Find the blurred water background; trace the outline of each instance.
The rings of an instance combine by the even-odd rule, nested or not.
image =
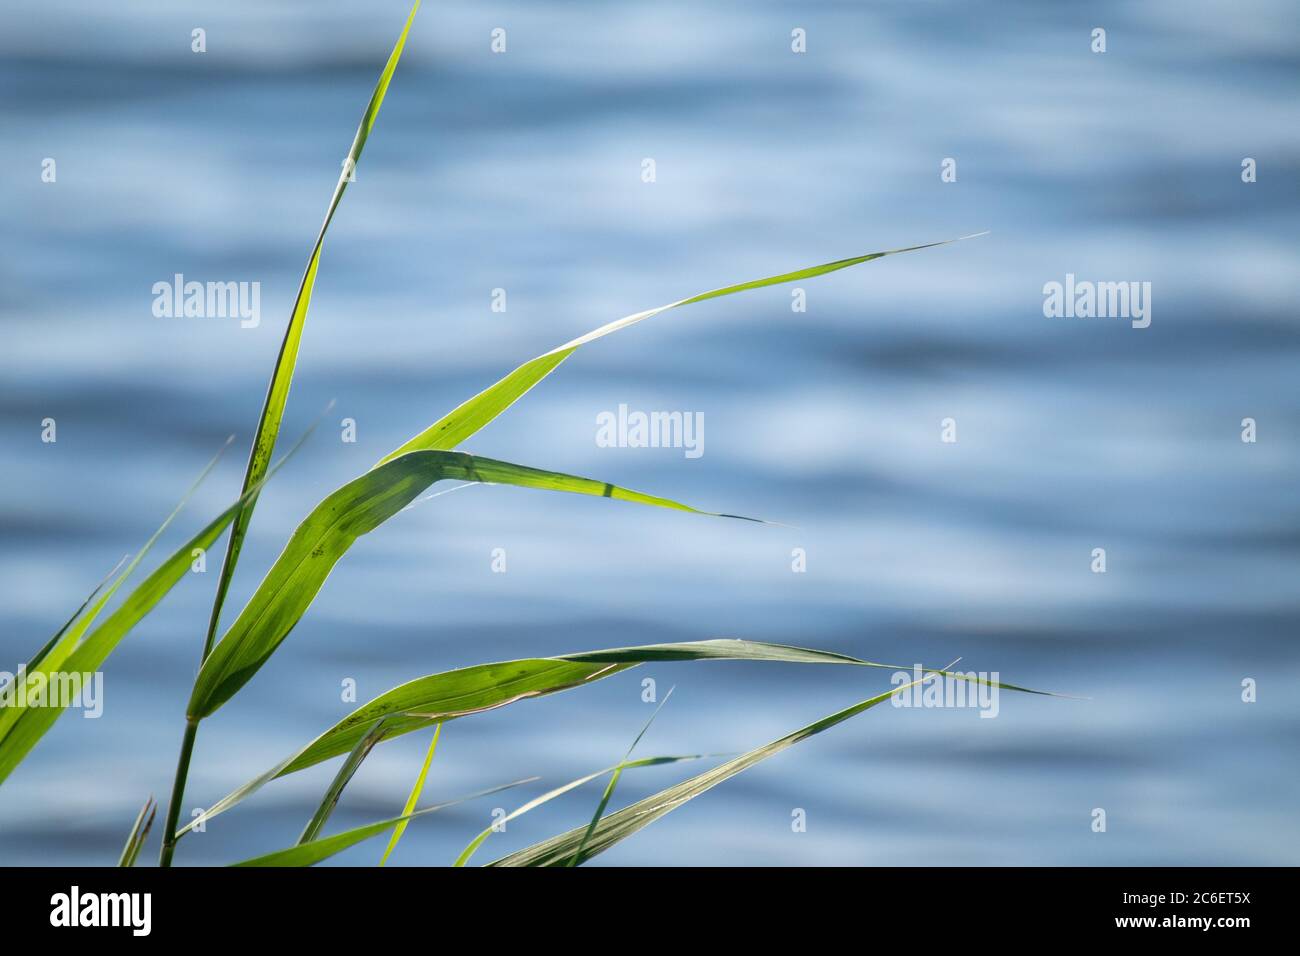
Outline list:
[[[1297,240],[1300,158],[1300,41],[1292,2],[908,3],[426,3],[358,172],[329,234],[280,447],[337,400],[319,431],[263,493],[226,614],[231,621],[296,524],[321,497],[518,363],[608,320],[711,287],[864,252],[990,230],[990,236],[805,281],[807,313],[795,313],[785,286],[676,311],[588,347],[468,444],[466,450],[616,482],[717,510],[766,516],[793,527],[765,527],[517,489],[474,487],[424,503],[357,542],[277,656],[201,731],[184,817],[277,762],[349,711],[340,682],[354,678],[362,701],[415,676],[479,662],[610,646],[731,636],[808,645],[890,662],[948,663],[1090,698],[1087,702],[1004,695],[995,721],[973,711],[877,709],[727,782],[596,861],[601,864],[1300,864],[1300,658],[1297,654],[1300,430]],[[0,431],[4,473],[0,557],[0,670],[23,663],[116,560],[146,538],[228,433],[239,439],[163,543],[171,548],[233,498],[295,287],[359,115],[406,13],[404,2],[19,3],[7,5],[1,34]],[[649,714],[640,679],[676,689],[639,753],[741,752],[887,687],[888,672],[748,663],[649,666],[584,689],[447,724],[425,795],[428,803],[536,773],[544,782],[417,821],[391,863],[446,864],[499,807],[616,761]],[[145,796],[166,798],[219,560],[214,553],[108,660],[103,718],[66,715],[0,792],[0,864],[112,863]],[[282,780],[180,845],[178,863],[223,863],[293,842],[335,766]],[[331,825],[353,826],[399,812],[429,740],[423,733],[381,746],[353,783]],[[1042,285],[1065,277],[1152,282],[1152,324],[1043,317]],[[153,317],[151,285],[173,277],[261,283],[261,324]],[[705,453],[596,447],[596,414],[618,407],[703,412]],[[513,823],[481,852],[482,861],[587,820],[599,795],[591,786]],[[625,775],[616,803],[640,797],[702,768],[698,763]],[[383,845],[373,840],[335,862],[373,864]],[[957,444],[938,441],[943,418],[957,420]],[[1239,440],[1243,417],[1257,419],[1258,443]],[[1258,183],[1240,181],[1242,158],[1258,161]],[[1095,26],[1108,30],[1108,52],[1089,51]],[[494,27],[507,29],[507,53],[489,52]],[[939,181],[943,158],[957,159],[958,182]],[[791,573],[791,549],[806,548],[807,573]],[[57,419],[57,444],[39,440],[44,417]],[[807,54],[790,52],[793,28],[807,30]],[[190,52],[192,28],[206,29],[207,53]],[[508,573],[491,573],[492,549],[506,549]],[[508,312],[490,311],[492,289],[507,289]],[[1108,573],[1090,572],[1095,547],[1107,549]],[[40,181],[43,158],[57,159],[57,183]],[[1107,810],[1107,833],[1091,832],[1093,808]],[[357,442],[340,441],[342,418],[356,420]],[[657,182],[641,182],[643,158],[657,161]],[[1258,681],[1258,702],[1241,702],[1246,677]]]

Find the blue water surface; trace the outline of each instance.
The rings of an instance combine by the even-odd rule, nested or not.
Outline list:
[[[848,256],[990,230],[988,236],[805,280],[806,312],[779,286],[677,310],[588,346],[464,447],[477,453],[611,481],[718,511],[767,517],[769,527],[516,488],[475,486],[422,503],[356,543],[276,656],[201,731],[183,818],[289,754],[347,713],[346,680],[363,701],[413,677],[480,662],[640,643],[737,637],[813,646],[897,664],[948,662],[1087,701],[1003,694],[996,720],[969,709],[875,709],[730,780],[597,859],[596,864],[1299,864],[1299,466],[1300,26],[1293,3],[791,2],[459,2],[424,5],[358,172],[329,232],[280,447],[337,404],[262,496],[227,608],[229,621],[316,501],[520,362],[614,318],[717,286]],[[122,555],[139,547],[230,432],[238,439],[149,560],[156,561],[237,495],[246,451],[301,271],[357,120],[406,12],[403,2],[16,2],[0,32],[0,204],[1,671],[21,665]],[[673,695],[637,751],[646,755],[740,753],[889,687],[890,671],[740,662],[650,665],[582,689],[446,724],[424,797],[431,803],[534,774],[543,779],[412,823],[391,864],[447,864],[496,810],[618,760],[650,714],[642,679]],[[66,714],[0,790],[0,864],[112,863],[141,802],[167,794],[219,563],[215,552],[108,659],[102,718]],[[181,843],[178,864],[224,863],[293,843],[335,768],[329,763],[278,782]],[[430,738],[421,732],[378,747],[348,790],[331,826],[353,826],[399,813]],[[1078,279],[1151,282],[1151,323],[1044,317],[1043,284]],[[192,280],[261,282],[261,320],[154,317],[152,286],[179,273]],[[619,407],[702,413],[705,451],[597,446],[596,417]],[[477,857],[483,861],[587,820],[600,794],[592,784],[509,824]],[[722,758],[628,773],[614,803],[645,796]],[[373,865],[383,844],[372,840],[332,862]]]

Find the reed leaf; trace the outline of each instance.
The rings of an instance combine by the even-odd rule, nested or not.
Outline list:
[[[582,863],[621,841],[690,800],[729,778],[798,743],[888,700],[893,694],[909,689],[924,681],[913,681],[887,692],[862,701],[680,783],[659,792],[605,817],[593,828],[578,828],[511,854],[487,865],[494,866],[562,866]]]
[[[56,662],[53,652],[42,661],[39,669],[44,672],[91,673],[99,670],[107,658],[133,627],[151,611],[190,570],[194,548],[207,549],[217,540],[245,502],[260,489],[302,444],[310,434],[310,429],[264,477],[261,483],[242,496],[178,548],[126,597],[116,609],[76,647]],[[0,721],[6,721],[7,730],[0,742],[0,784],[4,781],[62,714],[65,708],[61,706],[19,707],[0,707]]]
[[[326,233],[349,182],[353,180],[362,152],[376,120],[421,1],[415,0],[402,31],[378,80],[363,115],[332,195],[301,281],[271,377],[251,448],[243,485],[246,494],[257,487],[271,460],[283,418]],[[239,558],[256,499],[255,493],[236,514],[219,575],[218,583],[200,656],[200,667],[207,659],[212,649],[229,585]],[[174,848],[174,833],[187,780],[189,765],[198,729],[197,721],[187,720],[178,758],[159,861],[161,866],[170,866]]]
[[[535,781],[535,776],[492,788],[386,820],[370,824],[256,857],[231,865],[237,867],[292,867],[311,866],[365,840],[372,838],[412,819],[475,799]]]
[[[476,665],[422,677],[397,687],[364,704],[290,757],[235,790],[205,811],[202,818],[208,821],[243,801],[267,783],[353,750],[382,720],[385,740],[436,724],[512,704],[519,701],[580,687],[647,662],[680,662],[714,660],[748,660],[793,663],[851,665],[907,671],[911,669],[868,661],[837,653],[792,646],[728,639],[585,651],[557,657],[524,659]],[[1000,688],[1031,693],[1047,693],[998,682]],[[193,822],[178,832],[182,835],[193,827]]]
[[[173,522],[203,481],[211,472],[232,440],[231,435],[222,447],[203,469],[170,513],[121,572],[117,574],[122,562],[96,587],[64,625],[31,659],[24,670],[24,676],[30,684],[34,678],[38,681],[45,681],[60,668],[79,644],[84,635],[110,600]],[[0,744],[4,740],[25,709],[14,706],[0,707]],[[0,782],[4,779],[4,773],[0,770]]]
[[[78,608],[41,649],[36,652],[24,667],[26,673],[33,672],[59,643],[64,636],[100,592],[129,559],[129,555],[123,557],[89,594]]]
[[[406,454],[351,481],[326,497],[296,529],[287,545],[233,625],[201,667],[186,713],[191,722],[207,717],[236,693],[274,652],[309,607],[333,567],[359,536],[371,531],[404,508],[430,484],[446,478],[502,484],[611,498],[698,514],[706,514],[681,503],[621,488],[612,484],[454,452],[425,451]]]
[[[360,122],[329,203],[301,281],[269,383],[251,447],[243,484],[244,494],[257,487],[271,460],[282,422],[327,231],[349,182],[353,181],[362,152],[376,120],[421,1],[415,0],[402,31],[382,71]],[[206,662],[212,650],[225,601],[256,502],[255,492],[236,514],[219,574],[217,587],[200,655],[200,668]],[[174,833],[187,780],[189,766],[198,730],[197,720],[187,719],[181,743],[160,856],[160,866],[170,866],[174,850]]]
[[[381,719],[371,729],[357,744],[349,754],[332,781],[311,819],[297,841],[299,845],[315,840],[337,804],[344,789],[368,754],[385,734],[385,721]]]
[[[403,815],[409,815],[414,809],[422,792],[440,736],[442,725],[438,724],[435,729],[426,757],[403,811]],[[379,866],[383,867],[406,829],[407,821],[402,821],[394,828],[388,844],[379,862]]]
[[[462,404],[382,459],[377,467],[413,450],[452,449],[485,426],[539,382],[582,346],[612,333],[673,309],[749,290],[815,277],[888,256],[940,246],[985,234],[980,234],[909,247],[865,254],[727,286],[698,294],[612,321],[525,363],[491,386]]]
[[[139,813],[132,828],[119,860],[119,867],[133,867],[146,840],[153,824],[157,806],[151,795],[146,801]]]
[[[466,847],[453,863],[453,867],[463,867],[482,844],[499,828],[508,822],[562,795],[606,774],[620,774],[625,769],[662,765],[691,760],[700,759],[703,755],[684,755],[682,756],[658,756],[623,762],[569,782],[527,802],[480,832]]]
[[[263,407],[256,429],[242,488],[245,493],[259,484],[270,464],[281,426],[321,257],[325,236],[348,185],[354,178],[356,169],[387,92],[420,3],[416,0],[373,91],[359,124],[308,260],[269,382]],[[256,494],[247,501],[235,519],[221,568],[203,656],[207,656],[220,619],[220,615],[256,502]]]
[[[586,833],[570,864],[576,866],[580,855],[590,835],[594,830],[613,796],[626,764],[631,758],[632,753],[670,698],[675,689],[674,685],[657,706],[627,750],[622,763],[612,773],[587,829]]]

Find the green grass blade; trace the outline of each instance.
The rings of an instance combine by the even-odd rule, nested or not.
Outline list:
[[[708,514],[671,500],[624,489],[607,483],[449,451],[412,452],[362,475],[328,495],[297,528],[285,548],[235,622],[201,667],[186,713],[191,721],[208,717],[243,686],[279,646],[307,610],[335,564],[357,539],[402,510],[433,482],[449,478],[468,481],[494,483],[604,497],[699,514]]]
[[[454,448],[481,429],[548,375],[581,346],[672,309],[749,290],[815,277],[887,256],[939,246],[962,240],[955,239],[898,249],[877,252],[809,267],[786,273],[748,281],[701,293],[613,321],[525,363],[485,390],[462,404],[381,460],[381,465],[411,451]]]
[[[24,669],[28,673],[34,671],[58,644],[63,637],[109,581],[113,578],[126,562],[129,556],[124,556],[118,563],[99,583],[85,599],[78,608],[42,648],[29,660]],[[0,739],[4,734],[0,733]]]
[[[577,688],[648,662],[678,662],[716,660],[740,660],[887,667],[841,654],[798,647],[728,639],[651,645],[580,652],[568,655],[481,664],[425,676],[399,686],[366,703],[296,753],[234,791],[205,811],[202,819],[209,820],[243,801],[269,782],[353,750],[381,719],[385,724],[385,740],[438,723],[494,709],[528,699]],[[194,827],[190,824],[178,832],[182,834]]]
[[[144,804],[135,821],[119,860],[119,867],[133,867],[146,840],[153,824],[157,806],[151,795]]]
[[[404,808],[403,815],[409,816],[415,808],[424,787],[426,778],[432,762],[443,725],[437,724],[425,760]],[[404,833],[408,822],[404,820],[396,825],[393,831],[388,844],[379,862],[379,866],[383,867]]]
[[[806,726],[794,732],[635,803],[604,818],[589,836],[582,827],[516,852],[489,864],[495,866],[564,866],[575,857],[580,864],[619,842],[690,800],[729,778],[807,738],[822,732],[887,700],[894,694],[911,688],[922,681],[915,681],[870,698]]]
[[[317,809],[298,840],[299,845],[315,840],[335,808],[345,788],[361,764],[373,748],[382,738],[386,731],[386,722],[381,719],[375,723],[371,729],[357,744],[349,754],[328,788]],[[407,812],[414,808],[408,807]]]
[[[580,855],[585,847],[588,839],[603,815],[622,775],[623,768],[621,764],[613,773],[604,791],[577,851],[571,859],[570,866],[576,866]],[[633,752],[671,696],[676,687],[672,687],[664,696],[629,747],[624,758],[624,763],[630,759]]]
[[[39,679],[44,680],[59,670],[106,605],[180,513],[199,486],[217,464],[223,452],[234,439],[230,436],[222,447],[203,469],[174,508],[126,566],[122,569],[122,562],[101,582],[61,629],[30,660],[24,672],[29,683],[35,675],[41,675]],[[9,733],[25,710],[15,706],[0,706],[0,743],[6,741]],[[0,769],[0,782],[8,774]],[[0,757],[0,768],[5,765],[4,757]],[[110,578],[113,583],[104,590]]]
[[[619,773],[624,769],[629,768],[660,765],[699,759],[702,755],[647,757],[636,761],[626,761],[574,780],[530,800],[479,833],[466,847],[453,863],[454,867],[463,867],[482,844],[497,828],[518,817],[564,794],[606,774]]]
[[[42,672],[91,673],[99,670],[109,655],[138,622],[150,612],[190,570],[194,548],[207,549],[218,539],[240,508],[307,439],[309,430],[264,478],[263,482],[240,498],[177,549],[128,595],[118,607],[73,650],[62,660],[55,662],[53,653],[47,656],[39,668]],[[0,784],[4,781],[62,714],[65,708],[55,706],[25,707],[0,707],[0,721],[7,721],[8,730],[0,747]]]
[[[372,93],[330,200],[301,281],[271,377],[251,448],[242,489],[245,494],[260,483],[271,461],[281,426],[321,257],[325,235],[357,166],[386,94],[420,3],[416,0],[399,37]],[[222,564],[205,644],[204,658],[210,649],[219,624],[221,612],[256,502],[254,494],[236,516]]]
[[[231,865],[238,867],[288,867],[311,866],[365,840],[372,838],[414,818],[472,800],[531,782],[538,778],[532,777],[484,790],[480,792],[432,806],[401,816],[367,825],[253,858]]]
[[[200,668],[210,655],[219,626],[224,605],[256,502],[255,488],[259,485],[272,459],[290,389],[326,234],[349,182],[353,180],[361,155],[378,115],[421,1],[415,0],[404,26],[372,93],[341,171],[302,278],[269,382],[250,451],[242,488],[244,493],[251,495],[236,513],[219,574],[218,582],[200,656]],[[174,851],[175,830],[198,729],[198,721],[188,718],[183,735],[165,825],[165,835],[159,858],[160,866],[170,867]]]
[[[170,513],[121,572],[116,575],[105,590],[103,582],[53,639],[44,646],[26,669],[29,676],[38,672],[47,676],[57,671],[76,647],[105,606],[122,586],[183,509],[197,489],[211,472],[233,440],[232,434],[197,477]],[[0,741],[4,738],[17,717],[17,711],[6,708],[0,711]],[[102,591],[99,598],[94,597]]]
[[[620,780],[623,768],[619,767],[611,775],[595,811],[574,854],[570,857],[569,866],[576,867],[587,844],[591,835],[595,830],[607,807]]]

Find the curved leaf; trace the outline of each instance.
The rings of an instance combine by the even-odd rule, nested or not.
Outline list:
[[[493,866],[565,866],[583,862],[619,842],[690,800],[729,778],[801,741],[824,731],[938,675],[970,680],[970,676],[939,669],[925,671],[924,678],[906,683],[837,712],[778,739],[602,818],[595,827],[581,827],[516,852],[489,864]],[[1049,696],[1064,696],[976,678],[973,682],[1011,690]]]
[[[142,618],[146,616],[189,571],[194,548],[208,549],[230,523],[246,501],[259,490],[303,443],[310,434],[310,429],[264,477],[262,481],[239,499],[178,548],[138,586],[134,589],[120,605],[72,651],[55,665],[52,653],[41,663],[41,668],[69,673],[92,673],[98,670],[120,642]],[[0,718],[10,717],[11,726],[0,747],[0,783],[7,777],[65,710],[59,706],[0,708]]]
[[[288,867],[311,866],[365,840],[372,838],[414,818],[474,799],[525,784],[537,779],[533,777],[506,784],[390,819],[370,824],[327,837],[320,838],[230,865],[237,867]]]
[[[202,819],[209,820],[246,799],[269,782],[354,750],[381,721],[385,740],[438,723],[512,704],[518,701],[579,687],[647,662],[741,660],[890,667],[841,654],[791,646],[727,639],[707,641],[649,645],[591,651],[546,658],[534,658],[476,665],[422,677],[399,686],[366,703],[296,753],[234,791],[205,811]],[[192,822],[178,832],[182,835],[193,827]]]
[[[365,737],[360,740],[350,753],[336,774],[312,817],[297,842],[303,844],[317,839],[325,823],[334,810],[343,791],[361,764],[385,733],[385,722],[381,720],[375,723]]]
[[[940,246],[985,234],[980,233],[972,236],[891,250],[876,252],[804,268],[795,271],[744,282],[701,293],[655,308],[629,315],[606,324],[523,364],[482,392],[468,400],[382,459],[376,467],[412,451],[432,449],[452,449],[481,429],[549,374],[581,346],[672,309],[749,290],[815,277],[888,256]]]
[[[402,813],[410,814],[414,809],[422,793],[430,766],[435,754],[441,731],[443,725],[437,724],[426,757]],[[397,825],[381,858],[378,865],[383,867],[405,831],[407,823],[403,821]]]
[[[129,555],[123,557],[89,594],[78,608],[41,649],[29,660],[24,669],[28,673],[35,671],[38,667],[60,643],[71,627],[81,619],[83,613],[99,593],[128,561]],[[97,605],[97,610],[92,612],[93,616],[102,605]],[[4,732],[0,732],[2,738]]]
[[[96,587],[67,622],[33,657],[25,669],[26,679],[40,673],[44,680],[59,670],[106,605],[180,513],[193,494],[215,466],[233,439],[233,434],[204,468],[173,509],[131,560],[118,572],[122,562]],[[4,740],[12,726],[17,722],[24,709],[14,706],[0,706],[0,741]],[[4,772],[0,770],[0,781],[4,780]]]
[[[269,466],[280,430],[321,257],[325,236],[348,185],[355,177],[355,170],[386,94],[420,3],[415,0],[405,24],[372,93],[328,205],[301,281],[271,377],[251,448],[242,489],[244,493],[258,485]],[[221,568],[204,650],[206,656],[218,626],[222,608],[256,502],[255,494],[247,502],[235,519]]]
[[[427,451],[408,453],[355,479],[326,497],[295,531],[287,545],[233,625],[201,667],[186,713],[191,720],[206,718],[236,693],[256,672],[284,640],[313,601],[333,567],[359,536],[369,532],[403,509],[430,484],[446,478],[513,485],[617,499],[698,514],[709,514],[674,501],[625,489],[611,484],[455,452]]]
[[[661,701],[627,750],[622,763],[613,772],[588,826],[584,838],[580,843],[577,851],[572,859],[571,864],[576,866],[588,839],[602,817],[633,752],[671,696],[676,687],[672,687]]]
[[[250,451],[242,488],[246,499],[236,514],[219,573],[217,586],[199,659],[201,667],[212,651],[224,604],[256,502],[256,491],[270,463],[281,426],[320,260],[325,235],[349,182],[354,180],[355,170],[386,94],[420,3],[415,0],[402,31],[376,84],[345,160],[302,278],[269,383]],[[182,740],[164,828],[164,837],[159,860],[160,866],[170,867],[174,851],[174,833],[184,793],[198,725],[195,721],[187,721]]]
[[[487,865],[494,866],[562,866],[584,862],[730,777],[799,742],[867,710],[888,699],[895,693],[911,688],[923,681],[914,681],[858,703],[807,726],[602,818],[594,828],[580,827],[502,858]]]
[[[453,863],[453,867],[463,867],[477,850],[497,828],[543,804],[606,774],[620,775],[624,769],[662,765],[685,761],[700,759],[703,755],[684,755],[680,756],[663,756],[626,760],[618,764],[584,776],[545,793],[527,802],[480,832],[466,847]]]

